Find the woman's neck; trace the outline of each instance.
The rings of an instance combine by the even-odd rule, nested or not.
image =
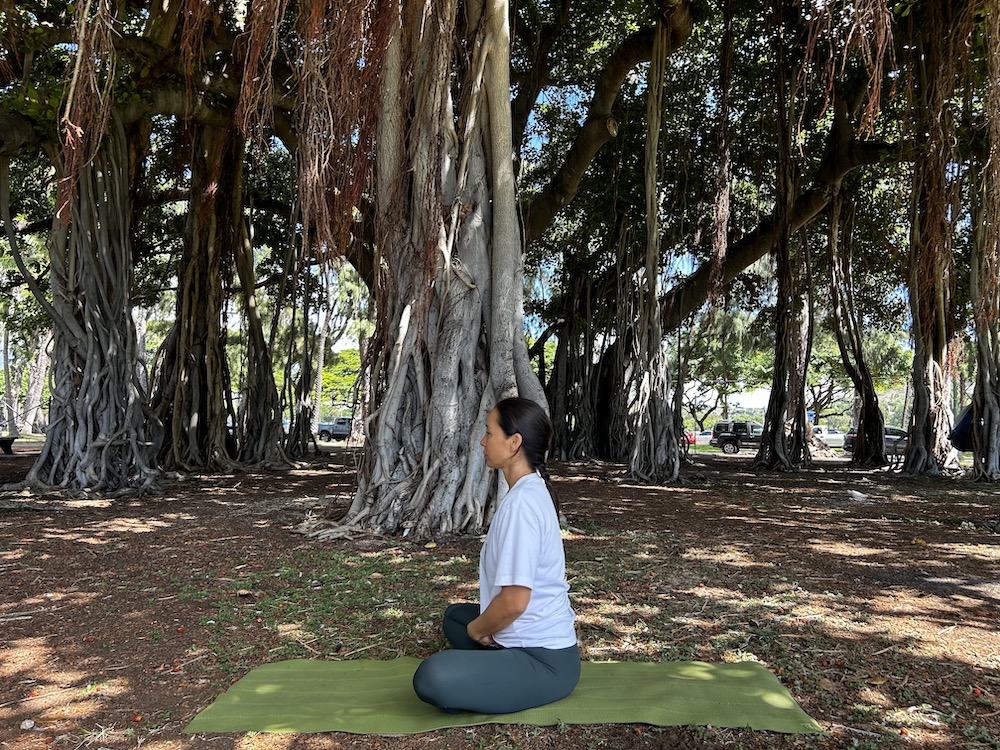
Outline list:
[[[508,487],[513,487],[515,483],[525,476],[535,472],[524,458],[508,467],[503,467],[502,471],[506,480]]]

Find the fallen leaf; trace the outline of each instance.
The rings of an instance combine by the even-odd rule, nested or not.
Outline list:
[[[885,684],[888,680],[884,678],[880,678],[876,677],[877,678],[869,678],[865,681],[871,685],[881,685]]]

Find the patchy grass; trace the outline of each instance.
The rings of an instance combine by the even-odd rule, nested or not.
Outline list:
[[[758,661],[776,673],[801,705],[829,731],[824,737],[789,737],[711,727],[659,728],[636,726],[483,727],[402,738],[316,735],[294,741],[303,748],[555,748],[870,748],[998,748],[1000,674],[1000,538],[990,530],[1000,505],[996,490],[978,485],[831,471],[792,475],[753,475],[743,457],[720,457],[691,471],[700,481],[674,487],[635,487],[622,480],[617,467],[568,464],[555,473],[571,530],[565,534],[568,574],[585,659]],[[166,496],[132,503],[80,505],[57,513],[21,512],[0,517],[0,733],[5,750],[36,750],[40,742],[62,748],[159,748],[283,750],[289,739],[274,735],[190,737],[179,731],[196,712],[254,665],[286,658],[339,659],[422,657],[444,646],[438,619],[447,602],[476,599],[479,539],[441,538],[431,545],[376,537],[319,546],[289,531],[330,487],[343,481],[341,465],[286,474],[202,479]],[[27,720],[36,721],[31,730],[3,732]]]

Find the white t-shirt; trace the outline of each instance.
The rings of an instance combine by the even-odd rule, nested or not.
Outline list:
[[[480,611],[484,611],[503,586],[517,585],[532,589],[527,610],[512,624],[494,635],[494,640],[504,647],[536,647],[559,649],[571,647],[577,643],[574,625],[575,614],[570,605],[565,577],[565,557],[558,520],[551,498],[543,479],[536,472],[520,478],[501,500],[486,537],[480,556]]]

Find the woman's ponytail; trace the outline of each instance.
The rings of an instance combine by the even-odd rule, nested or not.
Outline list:
[[[540,405],[528,399],[515,397],[502,400],[496,406],[498,424],[506,436],[520,434],[522,439],[521,446],[530,467],[542,477],[548,490],[558,517],[560,513],[560,508],[546,464],[547,455],[551,449],[554,431],[550,419]]]

